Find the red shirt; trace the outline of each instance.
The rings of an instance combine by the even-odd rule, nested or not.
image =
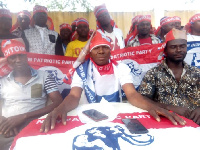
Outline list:
[[[140,45],[152,45],[152,41],[151,37],[146,38],[142,39],[138,38],[140,43]]]

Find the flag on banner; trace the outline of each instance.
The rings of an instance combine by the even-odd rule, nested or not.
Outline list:
[[[188,146],[188,143],[194,143],[193,147],[198,146],[198,142],[193,141],[198,141],[199,133],[199,126],[191,120],[184,118],[188,123],[184,126],[179,125],[175,126],[166,118],[161,118],[161,122],[159,123],[146,112],[132,113],[118,114],[117,118],[111,122],[91,123],[85,124],[81,122],[78,116],[67,116],[67,125],[63,125],[61,121],[57,121],[56,129],[50,131],[47,133],[40,133],[39,131],[44,119],[38,119],[33,121],[18,134],[15,139],[11,147],[11,150],[25,150],[46,149],[50,150],[61,149],[70,149],[74,150],[91,149],[103,149],[107,150],[109,149],[113,150],[116,149],[125,150],[129,149],[146,150],[152,149],[155,150],[160,150],[162,145],[164,145],[173,149],[177,149],[176,146],[181,147]],[[146,134],[131,134],[122,122],[121,119],[124,118],[135,118],[139,120],[150,132]],[[176,142],[180,141],[181,146]],[[171,144],[166,145],[166,141]]]
[[[187,54],[185,58],[185,62],[190,65],[192,66],[196,66],[196,67],[200,68],[200,41],[190,41],[192,42],[187,42]]]

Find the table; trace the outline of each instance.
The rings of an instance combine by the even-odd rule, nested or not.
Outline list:
[[[99,104],[89,104],[81,105],[74,110],[68,113],[67,124],[66,126],[62,125],[59,121],[55,129],[47,133],[39,133],[40,126],[43,120],[42,118],[32,121],[28,126],[23,129],[15,139],[15,141],[12,146],[11,150],[71,150],[71,149],[76,150],[103,150],[101,149],[110,150],[160,150],[191,149],[199,149],[200,127],[194,123],[190,120],[186,119],[188,125],[184,126],[174,126],[170,121],[165,118],[161,118],[161,122],[158,122],[153,118],[145,111],[135,107],[128,103],[119,103]],[[149,133],[140,135],[130,133],[121,121],[122,118],[137,118],[149,131]],[[89,121],[81,115],[81,111],[90,108],[99,109],[99,111],[104,111],[105,114],[110,113],[109,119],[111,119],[110,121],[105,121],[97,122]],[[114,121],[112,119],[115,115]]]

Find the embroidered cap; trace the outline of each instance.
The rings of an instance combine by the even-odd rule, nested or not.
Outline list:
[[[166,41],[165,39],[166,44],[167,42],[175,39],[183,39],[187,40],[187,37],[186,30],[179,30],[174,28],[168,32],[165,37]]]
[[[104,12],[108,12],[108,11],[105,4],[101,4],[103,5],[96,6],[94,9],[94,14],[96,17],[96,18],[101,14]]]
[[[21,11],[20,11],[17,16],[18,17],[22,15],[23,15],[27,16],[31,21],[31,13],[29,11],[25,10]]]
[[[92,39],[90,45],[90,51],[91,51],[95,48],[99,46],[104,46],[102,45],[108,46],[111,50],[112,48],[111,44],[112,40],[110,38],[100,33],[101,32],[96,31],[96,33]]]
[[[140,16],[139,16],[137,21],[138,23],[138,24],[144,21],[152,22],[151,21],[151,15],[142,15]]]
[[[20,38],[16,39],[3,40],[1,44],[2,51],[4,55],[4,57],[8,58],[10,56],[18,54],[27,54],[25,47],[25,45],[22,39]]]
[[[70,29],[68,30],[72,31],[72,29],[70,25],[66,23],[61,24],[59,27],[61,32],[62,29]]]
[[[48,11],[46,7],[38,5],[35,5],[33,9],[33,15],[34,15],[39,12],[45,12],[47,14]]]
[[[88,21],[84,18],[79,18],[78,20],[77,18],[76,25],[77,26],[81,24],[85,24],[89,26],[89,25]]]
[[[166,17],[161,18],[160,23],[161,26],[165,25],[169,23],[174,22],[174,18],[173,17],[169,17],[165,16]]]
[[[181,22],[181,18],[177,16],[172,17],[174,18],[174,22]]]
[[[0,17],[7,17],[12,19],[12,17],[10,11],[7,9],[2,8],[1,10],[0,8]]]
[[[199,21],[200,19],[200,13],[193,15],[189,20],[190,25],[191,24],[195,22],[195,21]]]

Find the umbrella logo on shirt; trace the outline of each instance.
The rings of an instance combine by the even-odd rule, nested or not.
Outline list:
[[[120,146],[119,141],[123,140],[125,142],[132,145],[140,146],[144,146],[149,145],[154,141],[154,137],[148,134],[139,135],[127,134],[122,126],[116,125],[112,127],[107,126],[101,127],[93,127],[85,131],[85,134],[80,135],[76,136],[73,140],[73,146],[72,144],[73,150],[83,150],[87,149],[104,150],[102,149],[109,150],[107,149],[114,150],[118,150],[122,149]]]

